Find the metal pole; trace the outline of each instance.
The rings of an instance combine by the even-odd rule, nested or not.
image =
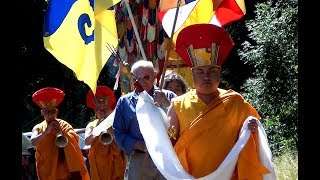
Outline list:
[[[181,4],[181,0],[178,0],[177,3],[177,7],[174,20],[173,24],[172,33],[171,31],[170,41],[167,53],[166,52],[166,56],[163,69],[162,72],[161,78],[160,81],[160,85],[159,87],[161,91],[162,89],[163,83],[166,70],[168,62],[169,56],[170,54],[172,41],[175,28],[178,15],[179,8]]]

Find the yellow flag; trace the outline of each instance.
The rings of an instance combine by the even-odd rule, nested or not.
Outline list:
[[[114,10],[106,10],[111,6],[119,2],[121,0],[51,0],[46,12],[44,24],[44,35],[43,39],[45,48],[59,61],[75,72],[78,80],[82,81],[88,85],[94,93],[96,92],[97,80],[102,69],[111,55],[106,46],[107,43],[116,48],[118,45],[118,41]]]

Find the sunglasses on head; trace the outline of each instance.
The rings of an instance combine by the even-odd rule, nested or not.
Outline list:
[[[139,81],[143,78],[145,80],[150,80],[151,76],[149,75],[145,75],[141,77],[133,77],[133,81]]]

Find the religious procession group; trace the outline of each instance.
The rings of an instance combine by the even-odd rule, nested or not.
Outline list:
[[[119,98],[115,98],[114,89],[106,86],[92,86],[86,97],[87,106],[95,111],[96,119],[87,124],[85,132],[85,144],[91,146],[89,156],[90,169],[86,168],[78,143],[78,136],[74,131],[72,125],[65,120],[58,118],[58,107],[65,97],[64,91],[55,87],[45,87],[35,92],[32,97],[33,102],[39,106],[44,120],[33,127],[31,141],[36,148],[36,166],[38,178],[42,180],[66,180],[70,179],[95,180],[115,180],[119,179],[136,180],[166,179],[171,180],[187,179],[218,180],[243,179],[256,180],[265,179],[276,180],[275,173],[272,161],[272,156],[259,113],[237,91],[219,88],[222,65],[227,58],[234,45],[233,40],[223,26],[242,17],[245,11],[240,1],[228,0],[217,1],[209,0],[201,0],[160,2],[156,0],[143,0],[126,1],[113,7],[117,26],[116,30],[118,38],[117,48],[109,47],[110,53],[120,60],[126,68],[119,68],[119,73],[129,78],[129,84],[122,83],[123,94]],[[165,69],[172,65],[185,67],[189,73],[188,77],[172,70]],[[77,77],[86,82],[86,78],[76,71]],[[95,16],[102,16],[104,10],[100,10]],[[191,22],[192,17],[198,18],[197,23]],[[56,53],[51,41],[51,53]],[[46,48],[50,41],[44,37]],[[202,22],[200,16],[209,19]],[[202,10],[208,6],[211,11]],[[55,54],[58,60],[59,55]]]

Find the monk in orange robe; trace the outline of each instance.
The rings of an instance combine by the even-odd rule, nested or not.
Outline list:
[[[110,113],[112,113],[115,107],[116,103],[116,99],[114,94],[112,90],[106,86],[97,86],[95,96],[92,91],[89,91],[87,95],[87,107],[94,109],[97,119],[89,123],[86,128],[85,137],[85,141],[87,145],[91,145],[88,156],[90,167],[90,175],[92,180],[118,180],[123,179],[126,165],[125,155],[121,149],[117,147],[117,146],[113,140],[113,133],[112,126],[113,118],[109,118],[114,115]],[[99,133],[99,136],[95,135],[94,128],[99,128],[98,125],[103,125],[101,124],[104,120],[106,121],[110,121],[109,126],[104,127],[102,132]],[[100,140],[101,133],[107,133],[110,137],[110,141]]]
[[[58,112],[57,106],[61,103],[65,95],[63,91],[57,88],[47,87],[48,88],[43,88],[34,93],[32,97],[33,101],[41,108],[41,113],[45,120],[34,126],[31,137],[31,141],[34,146],[36,146],[36,166],[38,178],[40,180],[72,180],[70,179],[86,180],[90,179],[88,171],[85,165],[81,150],[78,144],[78,136],[75,132],[70,124],[64,120],[57,118]]]
[[[217,26],[208,24],[198,24],[189,26],[181,31],[177,39],[176,50],[184,61],[191,66],[192,74],[195,88],[183,95],[172,99],[172,103],[168,110],[168,116],[171,128],[169,128],[174,146],[174,148],[182,165],[187,172],[196,178],[203,177],[215,171],[224,160],[235,144],[239,137],[239,134],[245,120],[250,116],[256,117],[249,120],[248,128],[252,133],[246,145],[240,153],[235,168],[234,173],[230,175],[231,179],[240,179],[257,180],[262,179],[264,174],[271,173],[268,169],[263,166],[259,159],[258,148],[257,120],[261,119],[257,111],[238,93],[232,90],[225,90],[218,87],[221,80],[221,65],[234,45],[230,36],[221,28]]]

